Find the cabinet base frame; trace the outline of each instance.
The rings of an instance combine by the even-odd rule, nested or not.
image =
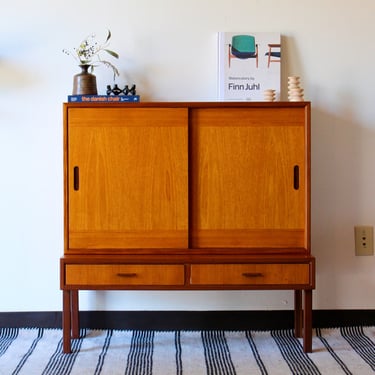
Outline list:
[[[312,289],[298,290],[300,289],[294,291],[294,324],[295,336],[299,338],[303,337],[303,349],[306,354],[312,352]],[[79,289],[63,289],[63,317],[62,321],[63,335],[63,353],[71,353],[71,340],[79,338]]]

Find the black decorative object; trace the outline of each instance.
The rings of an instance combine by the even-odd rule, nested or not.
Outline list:
[[[112,89],[111,85],[107,85],[107,87],[106,94],[109,95],[136,95],[136,86],[134,83],[130,89],[129,89],[128,85],[125,85],[124,89],[120,89],[117,84],[115,84]]]

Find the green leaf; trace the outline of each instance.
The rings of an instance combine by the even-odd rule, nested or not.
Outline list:
[[[116,52],[106,49],[102,49],[112,56],[116,58],[119,58],[119,56]]]
[[[108,28],[108,33],[107,38],[105,43],[106,43],[110,40],[111,36],[111,32]]]

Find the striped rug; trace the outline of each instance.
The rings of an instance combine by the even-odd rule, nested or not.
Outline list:
[[[0,329],[0,375],[22,374],[26,375],[69,374],[83,375],[87,374],[164,375],[194,375],[207,374],[211,375],[274,374],[325,374],[329,375],[340,374],[366,375],[375,373],[375,327],[349,327],[351,328],[315,329],[313,336],[313,353],[307,354],[303,352],[301,339],[294,338],[292,330],[262,331],[151,331],[93,330],[81,330],[82,339],[73,340],[72,346],[73,354],[62,354],[62,331],[58,329]]]

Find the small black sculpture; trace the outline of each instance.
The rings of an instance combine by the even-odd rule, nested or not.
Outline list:
[[[130,88],[129,93],[132,95],[136,95],[136,86],[134,83],[133,86]]]
[[[129,89],[128,85],[125,85],[124,89],[121,90],[116,83],[114,86],[112,89],[111,85],[107,85],[107,89],[106,94],[109,95],[113,94],[114,95],[136,95],[136,85],[134,84],[132,85],[130,89]]]

